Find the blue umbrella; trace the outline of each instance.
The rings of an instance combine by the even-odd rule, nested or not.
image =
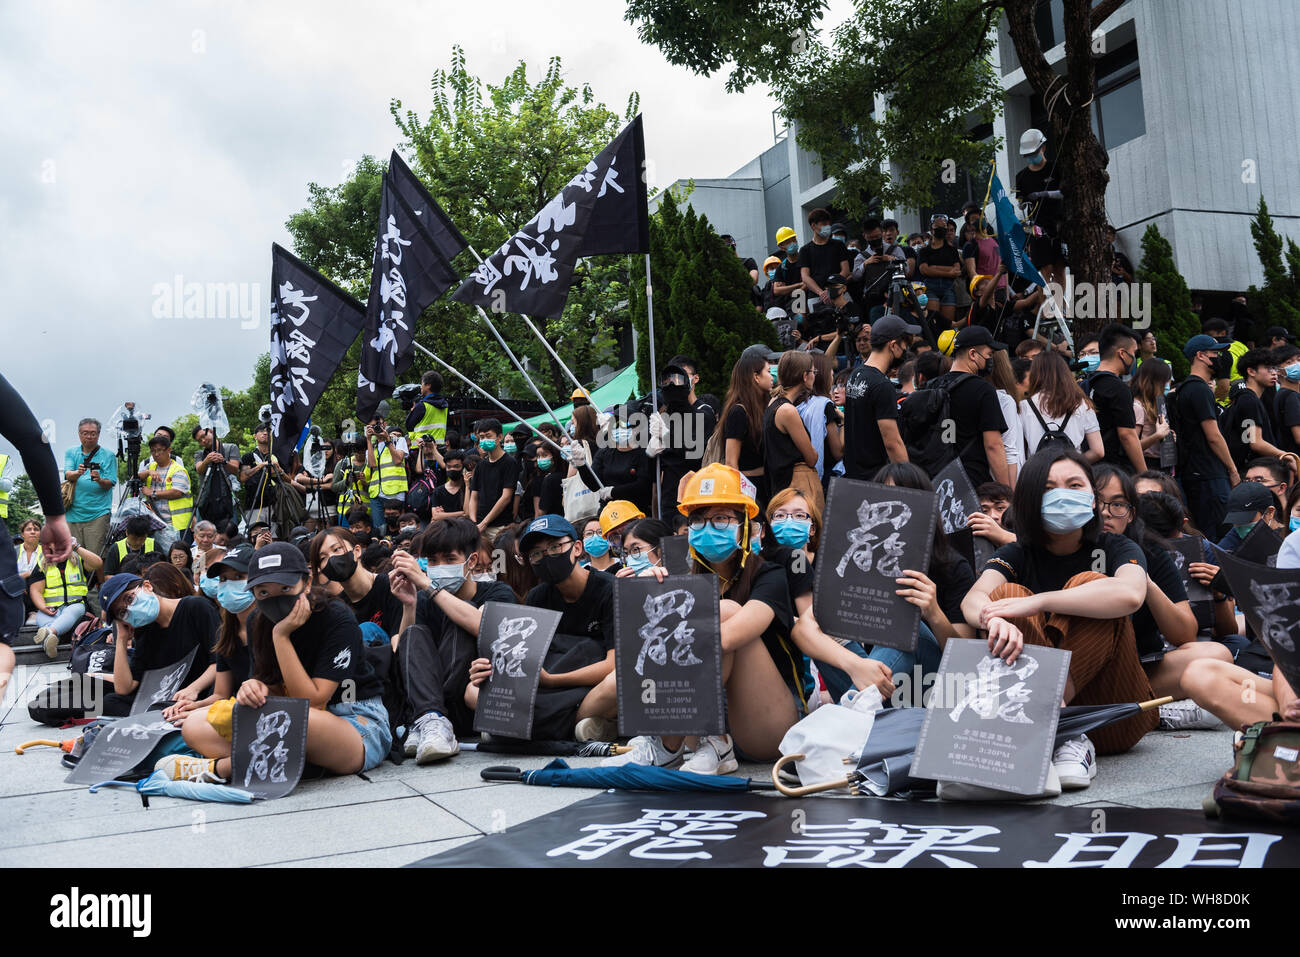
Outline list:
[[[734,792],[765,789],[770,785],[756,783],[749,779],[699,774],[645,765],[629,764],[613,767],[571,768],[564,760],[556,758],[540,770],[524,771],[514,767],[498,766],[484,769],[480,775],[486,781],[508,781],[540,786],[659,791]]]
[[[136,789],[141,795],[143,804],[148,807],[148,796],[164,796],[223,803],[246,804],[253,802],[254,795],[250,792],[229,786],[206,782],[179,781],[168,778],[165,771],[157,770],[147,777],[135,782],[112,780],[91,786],[88,790],[92,793],[103,787],[124,787]]]

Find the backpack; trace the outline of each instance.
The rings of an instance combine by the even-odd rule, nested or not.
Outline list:
[[[1180,398],[1182,389],[1188,384],[1190,377],[1172,389],[1165,402],[1167,419],[1171,430],[1174,434],[1180,437],[1192,434],[1187,428],[1187,423],[1182,419]],[[1175,465],[1179,472],[1186,467],[1189,442],[1180,440],[1175,443],[1176,460]],[[1201,429],[1199,423],[1193,423],[1192,428],[1197,430]]]
[[[1073,449],[1077,447],[1064,430],[1067,423],[1072,415],[1073,410],[1067,413],[1058,425],[1052,426],[1046,421],[1035,403],[1031,399],[1026,399],[1026,403],[1037,419],[1044,433],[1033,452],[1041,451],[1050,442],[1063,442]]]
[[[430,520],[434,499],[434,495],[437,484],[426,474],[411,484],[407,496],[407,505],[409,510],[426,523]]]
[[[957,385],[973,376],[969,373],[960,373],[943,385],[927,385],[908,396],[899,407],[900,432],[908,453],[909,460],[923,469],[932,476],[966,451],[966,447],[958,449],[955,442],[944,441],[946,430],[944,423],[950,419],[951,392]]]
[[[1275,713],[1273,721],[1260,721],[1244,728],[1240,740],[1233,743],[1236,756],[1233,768],[1215,783],[1212,795],[1202,804],[1207,817],[1216,817],[1263,820],[1276,823],[1293,824],[1300,822],[1300,723],[1282,721]]]
[[[112,627],[101,627],[86,634],[73,646],[67,669],[74,674],[99,673],[113,673],[114,646],[107,641],[113,633]]]

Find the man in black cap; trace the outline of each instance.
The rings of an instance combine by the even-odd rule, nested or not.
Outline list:
[[[799,328],[800,335],[807,343],[808,351],[820,351],[831,355],[839,350],[839,330],[847,324],[852,327],[861,322],[861,311],[849,295],[845,278],[837,273],[833,273],[825,279],[824,287],[830,299],[830,309],[821,311],[815,320],[802,324]]]
[[[1217,546],[1230,554],[1239,549],[1245,538],[1260,521],[1270,523],[1276,515],[1275,496],[1265,485],[1245,480],[1233,488],[1228,495],[1224,523],[1231,526]]]
[[[1229,342],[1221,342],[1210,335],[1201,333],[1191,337],[1184,346],[1184,353],[1191,363],[1190,375],[1175,391],[1167,404],[1171,426],[1177,436],[1178,474],[1193,522],[1207,536],[1215,537],[1222,522],[1230,489],[1241,480],[1218,424],[1219,407],[1215,401],[1214,382],[1221,378],[1226,378]]]
[[[934,380],[932,387],[948,389],[951,395],[950,410],[952,416],[954,457],[960,457],[973,485],[994,481],[1010,486],[1011,480],[1001,434],[1008,428],[1002,413],[996,390],[988,380],[995,351],[1005,351],[1006,345],[993,339],[991,332],[983,326],[968,326],[960,331],[954,339],[953,363],[950,371]]]
[[[658,412],[650,417],[650,437],[646,451],[647,456],[660,459],[660,495],[659,506],[661,514],[671,516],[676,509],[678,486],[686,473],[701,468],[705,447],[716,426],[717,413],[708,403],[695,395],[695,385],[698,381],[697,365],[694,359],[682,354],[672,358],[667,366],[660,370],[660,393],[662,404]]]
[[[1296,336],[1283,327],[1277,326],[1273,326],[1268,329],[1265,335],[1264,348],[1276,348],[1296,342]]]
[[[865,363],[854,369],[846,384],[844,409],[845,423],[844,470],[848,478],[870,480],[887,462],[908,462],[908,454],[899,430],[896,391],[889,378],[891,372],[899,365],[912,337],[921,335],[921,329],[892,314],[885,314],[872,324],[870,334],[870,354]]]

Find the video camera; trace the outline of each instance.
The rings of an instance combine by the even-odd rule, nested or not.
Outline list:
[[[393,395],[398,401],[401,407],[404,411],[409,413],[413,408],[420,395],[420,386],[413,383],[409,383],[398,387],[393,391]]]

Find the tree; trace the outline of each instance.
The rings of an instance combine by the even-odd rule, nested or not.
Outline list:
[[[699,379],[696,393],[724,396],[729,384],[730,370],[744,347],[759,342],[777,348],[777,338],[771,323],[754,308],[751,296],[752,282],[740,259],[712,228],[706,217],[698,216],[689,204],[680,210],[676,196],[666,196],[650,220],[651,258],[657,370],[661,370],[674,355],[685,354],[696,360]],[[649,347],[643,259],[636,261],[631,304],[633,320],[642,347],[637,358],[640,383],[649,390]]]
[[[242,452],[255,447],[254,430],[259,420],[258,412],[269,400],[270,381],[269,372],[269,354],[263,354],[255,360],[252,385],[242,391],[236,392],[221,386],[222,403],[230,429],[221,441],[236,444]],[[193,461],[200,446],[190,434],[199,423],[197,414],[190,413],[179,417],[170,425],[177,432],[171,455],[190,471],[192,483],[197,484]]]
[[[1168,360],[1173,368],[1175,381],[1180,381],[1188,375],[1191,366],[1181,350],[1188,339],[1200,332],[1200,322],[1192,309],[1190,290],[1175,265],[1171,245],[1153,222],[1145,231],[1141,241],[1143,254],[1135,275],[1136,282],[1151,284],[1151,329],[1156,334],[1162,356]]]
[[[1252,285],[1248,291],[1248,302],[1256,319],[1260,332],[1271,326],[1281,326],[1294,333],[1300,333],[1300,249],[1292,239],[1287,240],[1285,266],[1283,260],[1283,240],[1275,228],[1265,200],[1261,196],[1256,216],[1251,223],[1251,232],[1256,250],[1263,269],[1265,282],[1262,290]]]
[[[16,477],[8,499],[8,516],[5,523],[11,533],[16,533],[21,524],[30,518],[43,519],[38,497],[29,476],[24,472]]]
[[[830,33],[829,43],[811,35],[829,5],[823,0],[760,0],[742,5],[723,0],[628,0],[625,15],[644,41],[658,46],[669,61],[708,76],[731,63],[727,89],[738,92],[759,81],[770,85],[786,118],[798,122],[797,143],[820,157],[825,173],[838,179],[838,203],[849,215],[862,216],[872,205],[921,207],[929,204],[945,172],[992,163],[996,143],[970,141],[970,126],[989,121],[1002,109],[1000,88],[989,60],[998,14],[1005,14],[1015,51],[1031,86],[1047,109],[1057,167],[1067,185],[1062,236],[1069,246],[1076,282],[1109,283],[1110,259],[1105,233],[1106,153],[1092,131],[1088,113],[1095,89],[1093,30],[1118,8],[1122,0],[1064,0],[1066,72],[1062,77],[1049,66],[1034,26],[1035,0],[856,0],[854,16]],[[874,93],[886,97],[887,109],[872,113]],[[900,167],[899,176],[879,167],[883,157]]]

